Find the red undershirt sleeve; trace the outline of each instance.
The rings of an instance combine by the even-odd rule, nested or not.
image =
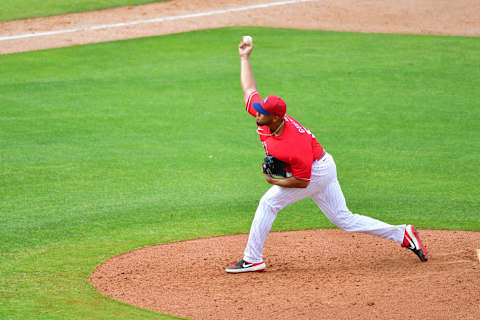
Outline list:
[[[250,115],[255,116],[256,116],[256,111],[253,106],[253,103],[256,102],[262,102],[262,100],[257,91],[253,91],[249,96],[246,105],[246,110]]]
[[[300,180],[306,181],[310,181],[311,177],[311,171],[312,163],[306,163],[298,161],[294,161],[291,165],[292,172],[292,176]]]

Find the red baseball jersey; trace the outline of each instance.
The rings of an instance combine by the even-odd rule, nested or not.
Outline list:
[[[304,127],[286,113],[284,117],[285,121],[282,133],[278,136],[272,136],[268,126],[257,126],[257,131],[264,148],[267,155],[271,155],[288,164],[287,169],[292,175],[298,179],[309,181],[311,177],[311,173],[312,163],[319,158],[324,153],[324,149],[318,142],[315,137],[308,129]],[[246,111],[256,117],[256,111],[253,106],[253,102],[263,102],[257,91],[253,91],[249,97],[246,106]]]

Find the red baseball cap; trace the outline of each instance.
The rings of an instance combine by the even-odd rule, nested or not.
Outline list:
[[[261,102],[254,102],[253,105],[254,109],[259,113],[267,115],[276,115],[283,118],[286,112],[286,103],[279,97],[274,95],[270,95]]]

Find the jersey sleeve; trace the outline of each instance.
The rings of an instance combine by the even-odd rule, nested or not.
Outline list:
[[[293,159],[290,165],[292,172],[292,176],[300,180],[306,181],[310,181],[311,177],[312,162],[308,163],[299,159]]]
[[[256,116],[256,111],[253,106],[253,103],[256,102],[262,102],[262,100],[257,91],[253,91],[249,96],[246,105],[246,110],[250,115],[255,116]]]

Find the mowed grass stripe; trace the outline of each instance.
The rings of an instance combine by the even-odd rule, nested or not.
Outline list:
[[[480,230],[478,184],[480,95],[476,89],[480,76],[476,56],[480,46],[476,38],[361,34],[258,28],[229,28],[1,56],[0,99],[0,292],[0,319],[142,319],[162,316],[103,298],[88,284],[89,273],[101,262],[116,254],[139,247],[172,241],[217,235],[247,232],[258,201],[267,187],[259,170],[263,152],[256,133],[254,120],[244,112],[239,77],[239,63],[236,47],[241,35],[252,34],[256,46],[252,61],[260,92],[285,97],[289,113],[309,128],[336,159],[341,184],[351,210],[395,223],[415,223],[421,228]],[[310,199],[283,210],[274,225],[274,230],[333,228]]]

